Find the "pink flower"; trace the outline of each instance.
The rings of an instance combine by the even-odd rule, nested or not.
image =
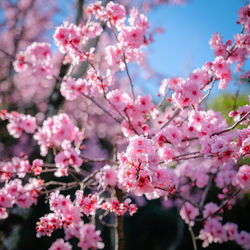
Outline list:
[[[229,240],[233,240],[237,241],[238,235],[238,225],[234,223],[227,223],[223,226],[227,233]]]
[[[207,185],[209,178],[207,174],[203,171],[197,171],[196,174],[196,186],[199,188],[203,188]]]
[[[215,72],[216,77],[220,79],[219,88],[220,89],[224,89],[228,86],[227,85],[232,78],[231,73],[230,66],[227,62],[223,57],[219,56],[220,57],[216,57],[213,63],[213,68]]]
[[[194,222],[193,220],[199,215],[199,211],[198,208],[194,207],[194,206],[187,202],[182,206],[182,207],[180,211],[180,215],[183,220],[188,224],[191,226],[194,226]]]
[[[69,242],[64,242],[64,240],[62,239],[58,239],[54,242],[53,243],[48,250],[71,250],[72,248],[72,247]]]
[[[11,112],[6,115],[8,120],[9,120],[9,124],[7,126],[8,131],[13,137],[18,138],[21,136],[23,131],[24,131],[27,133],[31,133],[33,134],[37,128],[36,120],[35,117],[33,117],[29,115],[20,114],[16,112]]]
[[[119,44],[117,45],[110,45],[105,48],[106,57],[105,57],[109,66],[115,71],[118,71],[119,69],[124,70],[125,66],[123,60],[122,61],[123,53],[124,53],[122,48],[120,48]]]
[[[4,189],[0,189],[0,206],[4,208],[9,208],[13,206],[14,202],[14,198],[7,193]]]
[[[30,115],[25,115],[27,116],[22,116],[21,126],[25,132],[33,134],[35,131],[37,127],[35,117],[31,117]]]
[[[173,77],[169,79],[167,79],[168,81],[169,87],[168,85],[169,89],[176,90],[180,88],[180,86],[184,80],[183,78],[179,77]]]
[[[228,185],[232,184],[235,179],[237,172],[235,170],[231,169],[223,169],[217,173],[215,181],[217,187],[222,188]]]
[[[250,4],[248,4],[240,8],[239,12],[238,10],[238,15],[239,17],[238,22],[245,26],[246,30],[249,31],[249,18],[250,20],[249,16]]]
[[[41,150],[41,155],[45,156],[47,154],[48,148],[55,146],[65,148],[69,148],[69,145],[73,142],[77,143],[78,141],[81,137],[79,130],[79,128],[74,125],[72,121],[68,116],[68,115],[62,113],[51,117],[50,117],[46,120],[43,123],[43,127],[39,128],[37,133],[35,134],[34,135],[34,139],[37,140]]]
[[[235,180],[236,184],[237,184],[243,189],[244,189],[248,190],[250,187],[250,167],[246,165],[244,165],[240,167],[238,172],[236,176],[236,182]]]
[[[101,25],[99,24],[101,23],[95,22],[89,22],[86,24],[87,25],[82,27],[81,32],[84,36],[86,36],[90,39],[94,38],[100,35],[103,31],[103,29]]]
[[[128,104],[132,102],[132,101],[128,94],[127,93],[123,93],[119,90],[117,89],[112,91],[111,91],[107,94],[107,98],[111,103],[112,105],[109,106],[111,112],[118,116],[119,115],[118,110],[120,113],[124,113],[125,109]]]
[[[182,82],[182,84],[176,88],[174,93],[172,96],[174,102],[180,107],[185,107],[189,105],[197,105],[199,102],[202,96],[201,85],[198,81],[193,81],[189,79],[187,80]]]
[[[104,210],[108,210],[115,213],[119,216],[121,216],[125,214],[126,212],[130,212],[129,213],[131,217],[134,213],[136,213],[138,208],[137,207],[135,204],[129,204],[131,203],[131,199],[127,198],[124,202],[120,203],[116,197],[115,198],[111,198],[111,199],[107,201],[102,203],[101,208]]]
[[[98,209],[99,201],[97,196],[95,195],[89,194],[88,196],[84,196],[82,191],[78,190],[77,190],[75,194],[76,194],[75,205],[76,206],[80,208],[81,212],[88,216],[90,215],[94,215],[95,214],[97,209]]]
[[[42,170],[43,160],[37,159],[35,159],[32,164],[32,167],[31,168],[34,174],[34,175],[38,175],[40,174]]]
[[[80,230],[80,236],[78,245],[82,250],[95,249],[100,249],[104,248],[104,244],[101,242],[100,231],[95,231],[95,226],[91,224],[84,224],[82,228]]]
[[[75,65],[79,64],[79,63],[87,60],[92,53],[82,51],[83,44],[84,46],[92,36],[100,34],[102,30],[101,27],[97,27],[94,23],[92,27],[93,28],[86,26],[88,27],[77,26],[73,24],[67,23],[69,22],[63,22],[65,23],[61,26],[56,28],[55,35],[54,33],[54,38],[55,42],[58,47],[60,52],[67,55],[65,59],[65,62],[70,62],[74,64]],[[85,30],[87,30],[86,34],[81,33]],[[93,29],[91,33],[89,29]]]
[[[205,247],[214,242],[215,243],[221,243],[227,241],[227,235],[225,230],[222,225],[218,220],[217,218],[211,218],[207,220],[204,225],[204,229],[201,230],[199,235],[199,239],[203,240],[203,242],[202,246]]]
[[[241,231],[236,237],[236,242],[240,245],[241,245],[243,249],[249,249],[250,247],[250,235],[249,233],[245,231]]]
[[[119,39],[120,41],[125,47],[128,46],[131,48],[138,48],[143,44],[144,40],[144,31],[139,27],[124,27],[119,35]]]
[[[34,74],[45,77],[51,77],[52,73],[52,55],[51,51],[50,44],[46,43],[41,43],[35,42],[31,44],[31,45],[27,47],[25,52],[20,52],[17,56],[17,60],[13,63],[14,67],[14,69],[18,72],[28,72],[32,74]]]
[[[81,159],[77,153],[73,148],[69,148],[59,153],[55,156],[55,161],[56,165],[59,169],[59,173],[57,170],[56,174],[57,176],[61,176],[62,172],[60,171],[65,168],[66,174],[69,166],[72,166],[78,168],[82,165],[83,160]]]
[[[172,147],[168,145],[165,145],[159,149],[159,153],[160,157],[164,160],[169,160],[173,158],[174,156],[174,151]]]
[[[221,56],[225,58],[226,57],[228,53],[226,51],[226,47],[222,42],[222,37],[216,32],[215,32],[209,42],[209,43],[211,47],[214,51],[215,56]]]
[[[86,95],[88,95],[88,87],[89,89],[88,82],[85,80],[80,78],[76,80],[73,78],[69,77],[68,76],[66,80],[62,82],[61,87],[61,93],[67,100],[72,101],[74,100],[82,93]]]
[[[40,237],[45,235],[50,236],[54,231],[62,226],[62,222],[59,215],[52,213],[50,213],[40,218],[40,220],[36,225],[37,237]]]
[[[204,218],[206,218],[210,216],[214,215],[215,212],[218,212],[219,208],[218,205],[212,202],[210,202],[206,204],[204,208],[203,215]]]
[[[165,129],[166,139],[171,142],[171,143],[175,145],[181,142],[182,138],[183,139],[181,131],[178,127],[170,125],[171,126],[169,126]]]
[[[168,79],[163,79],[161,83],[161,85],[159,89],[159,93],[163,95],[163,97],[166,93],[166,90],[168,86]]]
[[[147,96],[138,96],[136,100],[136,106],[137,110],[144,114],[148,113],[153,109],[155,105],[153,104],[152,99],[150,95],[145,95]]]
[[[199,68],[193,71],[193,72],[189,74],[189,79],[192,81],[190,82],[194,82],[196,83],[205,85],[209,80],[209,76],[206,70],[200,70]]]
[[[176,174],[175,173],[172,169],[163,168],[160,168],[156,169],[154,174],[152,177],[152,184],[157,188],[159,187],[165,190],[166,190],[166,192],[172,193],[176,190],[177,186],[178,183]]]
[[[0,208],[0,220],[6,219],[8,217],[8,213],[6,212],[6,208]]]
[[[103,180],[104,178],[103,183],[104,187],[109,186],[107,185],[114,186],[117,184],[117,174],[114,168],[115,167],[112,167],[107,165],[103,167]]]
[[[123,25],[126,18],[126,10],[124,6],[113,2],[111,1],[106,5],[106,9],[109,20],[113,26],[114,26],[118,29],[120,29]]]

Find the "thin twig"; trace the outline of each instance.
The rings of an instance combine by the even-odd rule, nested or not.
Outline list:
[[[238,125],[245,119],[247,118],[247,117],[250,113],[250,111],[248,111],[242,118],[230,127],[219,132],[216,132],[209,136],[211,137],[215,135],[220,135],[220,134],[228,132],[232,130]]]
[[[188,229],[190,233],[192,239],[193,247],[194,250],[197,250],[197,245],[195,235],[193,231],[192,226],[191,227],[190,223],[188,223]],[[187,207],[186,208],[186,204],[184,202],[184,207],[186,211],[187,216],[189,220],[189,222],[191,222]]]
[[[189,224],[188,227],[192,240],[193,245],[193,249],[196,250],[197,250],[197,246],[196,239],[192,228]]]
[[[162,126],[160,129],[162,129],[169,125],[172,120],[180,113],[180,109],[177,109],[169,120],[164,124]]]
[[[116,163],[110,160],[101,158],[99,159],[91,159],[84,156],[80,156],[83,160],[84,162],[91,163],[99,163],[110,164],[112,165]]]
[[[123,61],[125,65],[125,68],[129,81],[132,93],[133,100],[135,101],[135,97],[134,88],[130,74],[128,68],[126,60],[125,53],[123,53]]]
[[[133,84],[128,68],[127,64],[126,59],[125,53],[123,51],[122,60],[125,65],[126,74],[127,74],[129,81],[131,89],[133,99],[135,102],[135,96]],[[119,42],[118,36],[117,35],[111,22],[110,21],[109,19],[109,23],[111,30],[115,37],[117,42]]]
[[[213,213],[212,214],[208,214],[205,218],[198,218],[194,220],[197,221],[202,222],[208,219],[209,217],[214,216],[221,212],[222,209],[227,205],[229,201],[237,195],[241,190],[242,189],[237,189],[236,191],[231,194],[228,198],[224,200],[217,210]]]
[[[208,183],[203,193],[202,198],[199,205],[201,209],[203,208],[206,198],[212,182],[213,176],[211,175],[210,174]]]
[[[9,57],[13,60],[16,60],[15,57],[4,50],[0,48],[0,51],[4,54]]]
[[[100,104],[93,98],[83,93],[81,93],[83,96],[92,102],[104,112],[110,117],[114,120],[119,124],[122,122],[115,117]]]
[[[199,151],[195,151],[197,152],[193,152],[187,153],[173,157],[173,159],[179,158],[185,156],[187,156],[195,154],[199,154],[201,152]]]
[[[214,87],[214,84],[216,80],[215,76],[212,81],[212,83],[206,95],[204,96],[203,97],[199,103],[198,106],[204,101],[205,101],[208,96],[209,96],[211,92],[213,87]]]

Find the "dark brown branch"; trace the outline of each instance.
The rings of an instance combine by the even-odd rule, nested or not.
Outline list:
[[[124,217],[122,216],[117,216],[117,227],[115,231],[115,250],[124,250],[125,248],[124,227]],[[117,198],[120,203],[123,201],[123,194],[121,189],[116,188],[116,194]]]
[[[234,192],[227,198],[223,201],[217,210],[213,213],[208,215],[204,218],[198,218],[194,220],[197,221],[202,222],[208,219],[209,217],[214,216],[220,213],[223,208],[227,205],[229,201],[235,197],[241,190],[242,189],[236,189],[235,192]]]
[[[76,20],[75,22],[77,26],[80,22],[80,21],[83,17],[83,8],[84,0],[77,0],[77,10]]]

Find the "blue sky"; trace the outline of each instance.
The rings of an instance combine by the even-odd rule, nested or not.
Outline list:
[[[158,72],[162,73],[165,77],[178,76],[186,77],[191,71],[203,65],[207,61],[213,61],[214,55],[208,43],[214,32],[218,32],[223,37],[223,41],[233,38],[233,34],[239,33],[241,29],[241,25],[236,24],[238,17],[238,10],[249,1],[241,0],[191,0],[191,2],[181,6],[171,6],[165,4],[153,9],[150,13],[147,13],[151,28],[160,27],[164,28],[165,32],[154,37],[155,41],[149,46],[149,64]],[[145,93],[150,93],[156,97],[160,82],[153,79],[149,80],[138,78],[135,83],[138,87],[143,89]],[[64,2],[62,7],[63,13],[55,17],[54,21],[56,25],[60,25],[63,21],[65,17],[69,15],[73,18],[74,14],[69,6],[72,4],[72,0]],[[235,93],[237,86],[233,81],[225,91]],[[250,88],[248,83],[241,87],[241,93],[250,93]],[[215,88],[211,94],[213,97],[222,93]],[[249,59],[244,69],[250,69]],[[130,65],[131,72],[134,65]],[[233,76],[237,80],[237,74]]]
[[[202,66],[207,61],[211,61],[215,58],[208,42],[214,32],[220,33],[223,37],[223,41],[232,38],[234,33],[239,33],[241,29],[241,25],[236,24],[238,17],[238,11],[241,6],[245,5],[248,1],[238,0],[193,0],[184,6],[176,6],[162,5],[150,13],[148,17],[152,27],[159,26],[164,27],[165,33],[156,36],[155,41],[150,47],[150,65],[159,72],[163,73],[167,76],[185,76],[194,69]],[[250,93],[249,84],[241,87],[241,91]],[[234,92],[237,87],[233,83],[226,91]],[[249,69],[250,64],[248,59],[245,69]],[[213,96],[220,93],[217,91],[213,91]],[[155,88],[149,87],[153,92]]]
[[[206,60],[213,60],[213,52],[210,48],[208,42],[215,31],[221,34],[225,40],[233,37],[233,34],[240,32],[241,26],[236,24],[237,18],[237,12],[244,3],[244,1],[238,0],[193,0],[191,3],[187,4],[183,7],[177,6],[171,6],[163,5],[152,12],[149,16],[150,21],[154,26],[161,25],[165,30],[165,34],[161,35],[158,35],[152,47],[151,61],[153,66],[164,72],[168,71],[172,74],[181,75],[186,74],[188,70],[201,66]]]

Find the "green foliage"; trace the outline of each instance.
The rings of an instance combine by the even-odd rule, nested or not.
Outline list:
[[[213,109],[217,112],[221,112],[221,113],[225,118],[230,125],[231,125],[234,123],[233,119],[228,116],[229,112],[233,110],[237,110],[238,107],[246,105],[248,102],[248,96],[246,95],[241,95],[237,97],[237,96],[233,94],[228,93],[217,97],[213,99],[211,103],[209,103],[208,107],[209,109]]]

